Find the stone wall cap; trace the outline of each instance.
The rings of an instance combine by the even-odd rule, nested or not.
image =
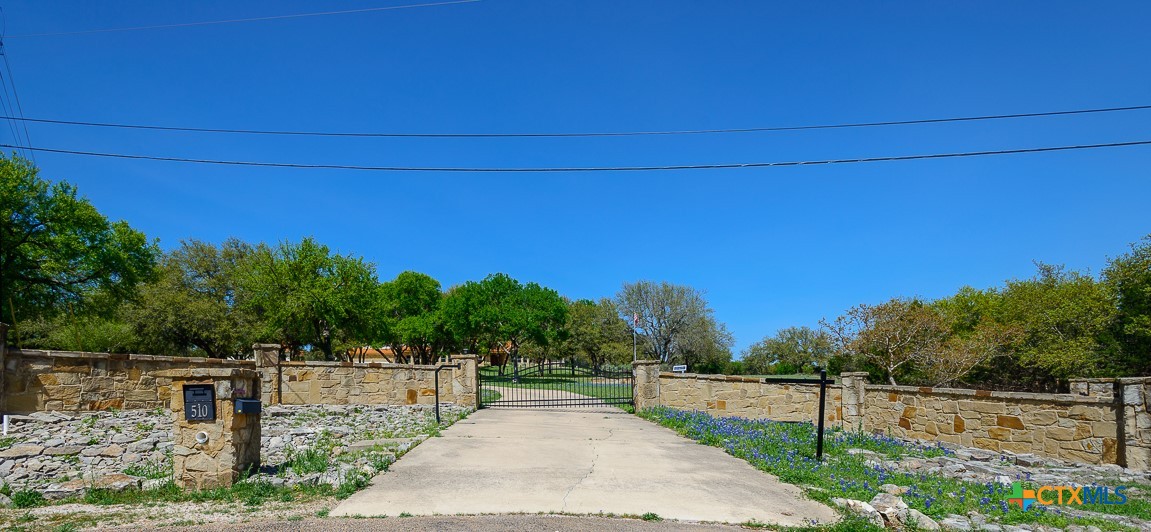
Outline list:
[[[653,360],[647,359],[649,360],[639,360],[633,361],[633,366],[648,365],[656,365],[661,364],[661,360]]]
[[[254,362],[250,360],[220,359],[205,357],[177,357],[156,355],[105,353],[44,350],[31,350],[9,349],[6,355],[16,357],[31,357],[98,360],[121,360],[178,363],[200,363],[214,365],[233,366],[239,368],[249,368],[254,367]]]
[[[951,388],[938,388],[895,385],[875,385],[869,384],[865,386],[865,392],[890,392],[931,395],[945,395],[971,397],[977,400],[997,399],[1002,400],[1019,400],[1061,403],[1097,404],[1114,404],[1114,399],[1108,397],[1080,396],[1069,394],[1050,394],[1042,393],[997,391]]]
[[[256,378],[260,376],[260,373],[254,370],[239,368],[186,368],[184,369],[173,369],[157,371],[152,374],[158,377],[166,377],[175,379],[222,378]]]

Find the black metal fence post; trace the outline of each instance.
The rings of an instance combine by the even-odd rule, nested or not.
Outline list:
[[[820,373],[819,409],[818,432],[816,454],[817,461],[822,461],[824,433],[825,413],[825,402],[827,379],[826,374],[826,370],[821,370]]]
[[[819,380],[781,377],[767,377],[763,378],[764,383],[785,384],[819,384],[819,403],[817,427],[816,456],[817,460],[822,461],[824,433],[825,429],[825,416],[826,388],[829,383],[835,382],[827,379],[826,370],[820,370]]]

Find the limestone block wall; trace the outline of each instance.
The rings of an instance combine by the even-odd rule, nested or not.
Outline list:
[[[89,411],[112,409],[145,409],[168,408],[170,379],[154,376],[158,371],[191,367],[236,368],[254,369],[254,362],[248,361],[124,354],[113,354],[28,350],[9,350],[4,357],[2,409],[8,413],[28,413],[38,411]]]
[[[435,404],[435,366],[375,363],[321,362],[279,362],[277,368],[261,368],[265,375],[264,401],[268,403],[297,404]],[[459,362],[462,367],[458,369],[442,369],[439,376],[440,401],[472,407],[476,406],[478,383],[474,356],[453,357],[453,362]],[[274,373],[278,375],[278,383],[270,383],[268,377]]]
[[[1115,379],[1088,379],[1072,381],[1069,394],[1045,394],[867,384],[865,373],[843,373],[838,385],[828,386],[826,421],[829,426],[931,441],[946,442],[1000,452],[1027,453],[1088,464],[1116,464],[1140,471],[1151,471],[1151,377]],[[817,421],[818,386],[770,384],[760,379],[734,376],[661,373],[658,379],[658,392],[644,395],[644,404],[657,404],[681,409],[705,411],[717,416],[736,416],[787,421]],[[637,396],[641,379],[637,365]]]
[[[238,369],[259,370],[261,398],[265,404],[433,404],[435,400],[435,366],[402,365],[375,363],[357,364],[334,362],[278,362],[278,357],[256,349],[256,360],[241,360],[28,350],[9,350],[3,357],[0,374],[3,393],[0,397],[0,412],[20,414],[42,411],[91,411],[113,409],[146,409],[169,408],[171,379],[158,372],[185,369]],[[461,365],[458,369],[445,368],[440,371],[440,400],[472,408],[477,406],[478,375],[475,355],[455,355],[450,362]]]
[[[678,409],[706,411],[716,416],[735,416],[751,418],[765,418],[780,421],[817,421],[819,386],[802,384],[771,384],[755,378],[735,376],[665,373],[659,374],[659,404]],[[828,426],[839,425],[843,418],[842,387],[837,385],[829,385],[826,390],[825,421]]]
[[[867,385],[864,397],[863,424],[867,430],[926,440],[948,442],[1000,452],[1028,453],[1092,464],[1119,462],[1118,413],[1115,402],[1111,398],[1060,394],[1044,394],[954,389],[938,389],[903,386]]]

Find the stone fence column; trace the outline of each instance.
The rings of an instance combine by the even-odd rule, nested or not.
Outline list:
[[[281,386],[282,370],[280,365],[279,344],[265,344],[257,343],[252,346],[254,359],[257,370],[261,373],[262,388],[262,400],[267,404],[282,404],[282,390]]]
[[[1116,392],[1120,397],[1121,410],[1119,429],[1119,440],[1120,444],[1119,465],[1138,471],[1151,471],[1151,377],[1119,378]]]
[[[640,360],[633,362],[634,388],[634,406],[637,412],[660,405],[660,388],[659,384],[660,360]]]
[[[260,374],[254,370],[238,368],[200,368],[157,371],[156,376],[171,378],[171,405],[173,420],[173,481],[182,488],[201,489],[231,486],[252,469],[259,467],[261,435],[259,401],[242,401],[259,398]]]
[[[865,415],[865,388],[868,372],[848,372],[839,374],[842,388],[842,421],[844,430],[861,432],[865,431],[864,423]]]
[[[456,398],[456,404],[473,408],[478,408],[479,402],[478,371],[479,356],[474,354],[450,355],[451,362],[460,364],[460,368],[452,370],[452,377],[451,382],[453,394]]]

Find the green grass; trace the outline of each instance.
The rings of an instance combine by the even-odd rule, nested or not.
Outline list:
[[[1068,516],[1055,508],[1042,509],[1037,506],[1026,512],[1006,504],[1011,487],[991,483],[981,484],[935,475],[906,473],[871,462],[863,454],[848,454],[848,449],[856,448],[869,450],[892,460],[907,456],[933,457],[951,452],[938,446],[914,444],[880,435],[853,433],[834,428],[826,432],[823,463],[814,459],[815,428],[809,423],[785,423],[737,418],[716,418],[702,412],[686,412],[661,407],[640,412],[640,416],[668,427],[703,444],[719,447],[786,482],[810,488],[809,495],[814,499],[829,503],[833,497],[870,501],[884,484],[895,484],[912,488],[903,498],[908,505],[936,519],[973,510],[1004,523],[1035,523],[1064,528],[1072,524],[1093,525],[1105,530],[1125,529],[1120,525],[1101,518]],[[1094,512],[1126,515],[1151,520],[1151,510],[1146,501],[1132,498],[1127,505],[1085,505],[1072,508]]]
[[[13,507],[18,508],[32,508],[46,505],[47,502],[41,493],[35,490],[22,490],[11,493],[11,497]]]
[[[615,399],[631,396],[632,388],[630,384],[613,382],[603,383],[604,378],[583,374],[581,369],[574,373],[568,368],[556,368],[553,373],[537,374],[519,377],[518,382],[513,382],[513,376],[510,369],[502,376],[498,374],[498,367],[488,366],[480,368],[481,377],[485,385],[496,386],[511,389],[540,390],[557,390],[602,399]],[[485,389],[481,398],[483,403],[490,403],[500,399],[499,392]],[[495,394],[495,398],[489,398],[489,394]],[[615,380],[607,377],[608,382]]]
[[[124,474],[137,477],[141,477],[149,479],[157,479],[168,478],[172,476],[172,466],[171,462],[165,463],[161,461],[157,462],[147,461],[129,465],[122,470]]]

